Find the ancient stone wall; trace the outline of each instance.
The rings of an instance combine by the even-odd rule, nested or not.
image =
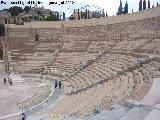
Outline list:
[[[28,72],[34,65],[36,69],[38,68],[34,63],[38,63],[38,66],[43,70],[44,64],[47,64],[54,55],[55,51],[66,52],[70,53],[73,52],[85,52],[92,53],[92,52],[96,53],[104,51],[112,51],[110,50],[119,51],[132,51],[136,50],[138,52],[143,45],[148,43],[151,39],[156,38],[160,38],[159,32],[159,28],[160,22],[159,23],[160,15],[160,7],[156,7],[158,8],[153,8],[148,10],[120,16],[98,19],[93,19],[74,21],[45,22],[40,22],[28,23],[24,25],[6,25],[5,49],[11,53],[12,62],[17,63],[13,66],[18,66],[25,65],[22,68],[26,67]],[[130,46],[137,46],[135,47],[128,47]],[[28,64],[24,62],[29,61]],[[43,62],[43,65],[40,63]],[[42,61],[38,62],[37,61]]]
[[[69,21],[62,21],[54,22],[56,21],[48,22],[37,22],[25,23],[25,25],[6,25],[6,41],[7,45],[6,46],[9,50],[9,47],[14,39],[24,40],[35,40],[35,36],[38,32],[39,33],[40,29],[47,29],[47,30],[55,28],[54,32],[56,35],[56,32],[58,36],[54,36],[56,37],[55,39],[63,32],[62,27],[63,25],[63,29],[67,32],[66,28],[74,27],[75,29],[78,27],[91,26],[104,25],[120,23],[132,21],[135,21],[143,19],[151,18],[155,17],[160,16],[160,7],[156,7],[144,11],[132,13],[126,14],[128,15],[114,16],[106,18],[96,19],[79,20]],[[87,29],[87,28],[88,27],[84,28]],[[56,29],[57,27],[58,29]],[[56,31],[58,30],[58,32]]]

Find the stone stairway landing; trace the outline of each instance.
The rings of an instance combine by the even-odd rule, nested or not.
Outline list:
[[[12,80],[13,83],[23,83],[24,81],[25,80],[21,77],[19,76],[21,75],[16,75],[12,74],[8,77]]]

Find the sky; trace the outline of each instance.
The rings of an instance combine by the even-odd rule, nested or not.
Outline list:
[[[100,7],[107,11],[107,12],[109,16],[116,15],[116,13],[118,10],[119,5],[120,1],[120,0],[78,0],[64,1],[64,3],[66,4],[60,4],[59,6],[59,3],[63,2],[63,0],[37,0],[37,1],[42,2],[42,4],[38,4],[39,7],[44,6],[44,8],[51,9],[52,11],[56,11],[65,12],[66,14],[66,16],[70,16],[73,12],[74,9],[79,9],[87,5],[94,6],[94,5],[99,7],[88,7],[86,8],[92,10],[96,10]],[[11,2],[17,2],[21,0],[1,0],[0,1],[0,10],[1,10],[5,8],[8,8],[16,5],[12,5]],[[127,0],[129,8],[129,12],[133,11],[132,10],[132,8],[134,12],[137,11],[138,11],[138,4],[140,0]],[[36,0],[27,0],[23,0],[24,5],[17,5],[23,7],[27,5],[30,5],[26,3],[30,1],[34,1],[36,2]],[[150,0],[151,4],[152,7],[153,3],[155,6],[158,1],[160,4],[160,0]],[[121,0],[122,2],[124,7],[126,0]],[[50,2],[57,2],[57,4],[53,4],[49,5]],[[2,3],[1,2],[3,2],[1,1],[6,2],[6,4]],[[34,4],[31,5],[34,6]]]

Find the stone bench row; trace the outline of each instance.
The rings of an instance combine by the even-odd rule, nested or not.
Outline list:
[[[105,63],[97,64],[99,63],[92,64],[92,66],[87,67],[89,68],[84,69],[84,71],[79,71],[81,72],[74,75],[74,76],[68,79],[68,82],[70,82],[74,83],[74,80],[77,81],[77,85],[84,86],[86,86],[82,83],[86,83],[87,86],[87,83],[90,87],[91,86],[95,83],[101,82],[102,81],[106,79],[110,79],[114,76],[116,76],[116,75],[120,70],[121,72],[121,67],[123,66],[119,66],[119,69],[118,66],[113,66],[111,62],[107,62]],[[88,78],[86,77],[84,76],[88,76]]]
[[[72,77],[67,79],[68,84],[70,83],[69,87],[71,88],[71,92],[74,93],[74,92],[77,93],[77,92],[88,88],[94,86],[92,85],[96,85],[98,83],[102,83],[103,81],[107,81],[107,80],[115,78],[122,74],[123,74],[123,69],[117,70],[112,66],[113,67],[106,66],[102,66],[105,64],[101,65],[100,65],[93,67],[95,65],[91,66],[90,66],[86,69],[83,70],[85,71],[80,71],[82,72],[76,74]],[[129,71],[130,67],[130,66],[126,66],[126,69],[129,69],[127,70],[125,70],[124,73]],[[142,71],[143,77],[144,75],[144,73],[146,73],[146,68],[145,71],[141,68],[140,71]],[[152,78],[150,74],[148,74],[150,80]],[[134,70],[135,69],[134,65],[131,65],[131,68],[132,66]],[[144,81],[147,81],[145,77],[144,77]],[[156,75],[158,72],[157,70],[156,74],[155,71],[154,72]],[[122,68],[121,66],[120,68]]]

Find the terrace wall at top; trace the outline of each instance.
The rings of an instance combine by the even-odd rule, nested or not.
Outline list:
[[[160,16],[160,6],[157,7],[153,8],[152,8],[145,10],[132,13],[129,13],[125,15],[115,16],[113,16],[105,18],[98,18],[90,19],[80,20],[64,21],[44,21],[39,22],[35,21],[35,22],[26,23],[23,25],[6,25],[7,28],[55,28],[72,27],[76,27],[91,26],[102,25],[113,24],[126,22],[139,20],[146,19],[154,17]]]

